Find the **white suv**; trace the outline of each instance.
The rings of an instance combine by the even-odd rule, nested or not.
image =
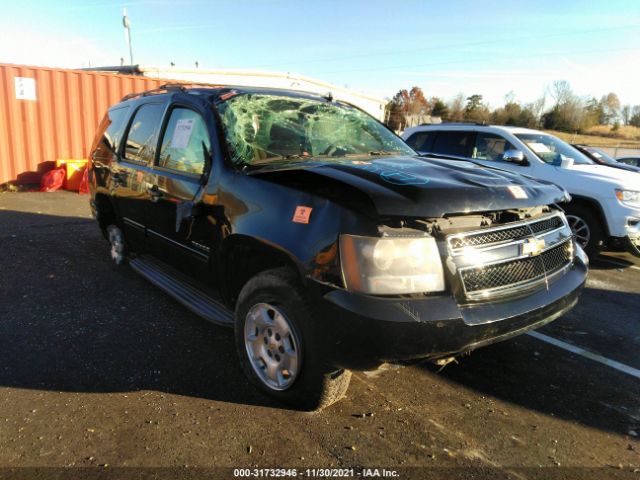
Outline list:
[[[536,179],[549,181],[565,188],[572,195],[572,201],[565,206],[566,214],[576,237],[590,256],[596,255],[605,244],[615,247],[622,246],[635,255],[640,257],[640,174],[596,164],[568,144],[558,138],[540,131],[515,127],[468,124],[441,124],[412,127],[403,132],[402,138],[415,150],[422,154],[445,156],[453,161],[460,159],[472,159],[477,163],[527,175]]]

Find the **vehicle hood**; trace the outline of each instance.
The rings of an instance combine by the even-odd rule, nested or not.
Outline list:
[[[604,163],[600,164],[608,167],[615,168],[616,168],[628,171],[635,172],[640,172],[640,167],[637,167],[619,162],[616,162],[612,163]]]
[[[631,172],[618,168],[614,168],[602,165],[574,165],[566,170],[572,175],[576,174],[582,176],[584,180],[608,181],[619,186],[636,190],[640,189],[640,174]]]
[[[364,156],[335,159],[280,162],[249,170],[248,175],[267,175],[273,179],[274,173],[301,170],[318,176],[317,182],[322,182],[322,178],[328,178],[359,190],[368,196],[381,216],[440,217],[450,214],[491,211],[550,204],[566,200],[568,196],[565,190],[549,182],[542,181],[465,161],[455,162],[419,157],[401,156],[375,157]]]

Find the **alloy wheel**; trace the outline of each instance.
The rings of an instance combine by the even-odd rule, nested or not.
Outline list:
[[[291,387],[300,371],[301,360],[300,355],[300,344],[290,322],[284,313],[276,306],[266,303],[258,303],[251,307],[246,316],[244,328],[244,337],[246,350],[251,366],[258,377],[265,385],[274,390],[282,391]]]
[[[581,247],[585,248],[588,244],[590,240],[591,234],[590,228],[586,222],[581,218],[577,216],[573,215],[565,215],[568,222],[572,232],[575,236],[576,240]]]

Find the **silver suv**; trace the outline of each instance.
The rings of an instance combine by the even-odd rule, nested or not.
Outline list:
[[[640,174],[598,165],[573,147],[554,136],[541,131],[515,127],[452,123],[448,124],[418,126],[406,130],[401,137],[418,152],[445,156],[453,161],[473,159],[477,163],[525,175],[541,180],[552,182],[566,189],[572,195],[572,201],[563,207],[576,238],[590,256],[595,256],[605,244],[625,248],[634,255],[640,256]]]

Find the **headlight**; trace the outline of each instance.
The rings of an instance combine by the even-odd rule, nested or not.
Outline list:
[[[634,207],[640,207],[640,191],[623,190],[615,189],[616,196],[620,202],[629,206]]]
[[[377,238],[348,235],[340,235],[340,254],[343,276],[347,290],[365,293],[385,295],[443,291],[445,287],[442,263],[435,239],[431,237],[394,238],[394,237]]]

